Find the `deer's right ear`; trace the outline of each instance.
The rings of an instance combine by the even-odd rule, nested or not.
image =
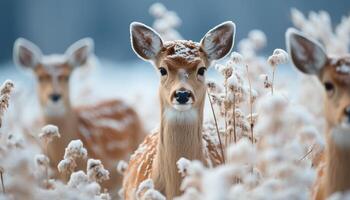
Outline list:
[[[131,44],[134,51],[139,57],[145,60],[154,60],[161,50],[163,46],[163,42],[159,34],[151,28],[141,23],[136,22],[132,22],[134,23],[131,23],[130,28]]]
[[[36,67],[39,62],[40,62],[42,55],[41,51],[36,45],[29,41],[23,38],[19,38],[15,41],[13,51],[13,59],[15,64],[22,67],[27,68],[32,68]]]
[[[311,39],[306,36],[300,32],[292,28],[289,28],[286,33],[286,44],[288,52],[293,63],[301,72],[309,74],[313,74],[318,75],[324,66],[327,60],[327,56],[322,46],[318,42]]]
[[[232,21],[227,21],[223,23],[218,25],[205,34],[200,43],[208,58],[209,62],[216,60],[218,60],[224,57],[230,52],[233,47],[234,43],[235,31],[236,30],[235,25]]]

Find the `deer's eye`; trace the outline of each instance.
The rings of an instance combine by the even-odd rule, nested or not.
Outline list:
[[[62,75],[58,77],[59,81],[63,82],[67,82],[69,80],[69,76],[63,75]]]
[[[167,75],[167,71],[164,67],[160,67],[159,70],[161,75],[163,76]]]
[[[201,67],[200,69],[199,67],[197,74],[201,76],[204,76],[206,69],[205,67]]]
[[[330,82],[325,82],[324,85],[325,88],[328,94],[328,95],[332,95],[333,94],[335,89],[334,85]]]
[[[38,77],[39,82],[46,82],[50,80],[50,76],[46,75],[42,75]]]

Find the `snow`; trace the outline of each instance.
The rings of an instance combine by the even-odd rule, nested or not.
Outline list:
[[[347,75],[350,74],[350,66],[346,65],[342,65],[337,67],[336,68],[336,72]]]
[[[69,187],[76,188],[80,185],[84,185],[88,183],[88,178],[86,174],[84,173],[86,172],[84,172],[80,170],[81,171],[73,172],[71,175],[69,180],[67,184]]]
[[[68,159],[64,159],[59,162],[57,167],[59,172],[61,173],[66,172],[73,172],[77,165],[76,164],[74,160],[70,158],[66,158]]]
[[[287,62],[289,58],[288,54],[283,50],[281,49],[276,49],[272,52],[274,53],[268,58],[268,62],[271,66],[275,67],[275,66],[287,63]]]
[[[58,130],[58,127],[53,125],[47,125],[43,127],[40,134],[38,135],[40,139],[44,141],[45,145],[46,144],[50,143],[53,139],[55,137],[59,137],[57,138],[61,137],[61,136]]]
[[[183,176],[185,176],[187,172],[188,168],[190,164],[190,161],[185,158],[183,158],[183,157],[179,159],[176,164],[177,164],[178,170],[179,168],[179,173]]]
[[[93,181],[99,182],[99,183],[110,178],[109,176],[109,172],[105,169],[100,160],[92,159],[88,159],[87,166],[87,172],[88,180]]]
[[[87,156],[87,151],[83,146],[83,144],[81,140],[72,140],[68,145],[65,150],[64,158],[66,159],[69,158],[74,158],[72,159],[79,158],[86,158]]]
[[[48,157],[46,155],[42,154],[37,154],[34,159],[37,166],[42,168],[49,167],[49,162],[50,162]]]
[[[331,19],[328,13],[322,10],[318,12],[313,11],[309,12],[309,16],[305,16],[302,12],[294,8],[291,11],[291,18],[293,23],[295,27],[299,29],[306,34],[320,41],[324,45],[326,50],[329,55],[333,55],[342,56],[347,55],[349,51],[350,37],[350,15],[343,17],[340,23],[336,25],[331,23]]]
[[[230,145],[227,150],[227,157],[230,162],[237,164],[239,163],[244,164],[253,164],[256,159],[255,147],[252,144],[248,139],[244,138],[242,138],[235,144]]]
[[[191,41],[179,40],[178,40],[174,42],[168,42],[164,45],[167,46],[173,46],[174,52],[175,53],[166,57],[172,58],[176,58],[179,57],[183,58],[188,61],[192,61],[196,59],[200,56],[199,52],[200,47],[199,44]]]
[[[128,163],[125,161],[124,160],[120,160],[117,165],[117,172],[120,174],[124,174],[124,173],[128,167]]]
[[[213,104],[217,116],[220,135],[224,138],[229,138],[233,125],[231,119],[236,118],[237,143],[224,141],[227,154],[227,163],[219,167],[208,168],[198,161],[189,161],[182,157],[177,163],[179,171],[184,177],[181,187],[184,194],[176,199],[291,199],[306,199],[310,196],[311,186],[315,178],[315,170],[311,167],[311,159],[307,158],[300,160],[311,147],[322,142],[321,129],[318,125],[322,123],[321,116],[316,114],[320,111],[320,103],[309,106],[310,99],[303,100],[296,95],[296,90],[310,91],[315,86],[305,84],[305,80],[298,80],[289,65],[281,65],[276,72],[277,79],[274,84],[276,91],[272,96],[262,81],[270,83],[268,75],[271,69],[267,67],[266,57],[256,57],[256,51],[265,44],[264,34],[258,31],[252,31],[242,43],[242,49],[223,62],[219,62],[221,71],[217,72],[210,67],[206,76],[215,80],[207,82],[211,95],[217,99]],[[73,75],[71,82],[71,94],[73,105],[92,104],[101,100],[111,98],[118,98],[135,108],[147,131],[156,126],[159,121],[159,103],[157,93],[158,79],[150,64],[139,62],[115,63],[103,59],[93,68],[79,68]],[[64,158],[58,166],[61,171],[73,172],[67,185],[54,181],[52,190],[44,190],[35,184],[20,184],[23,183],[36,183],[31,175],[34,164],[46,164],[45,155],[39,155],[25,145],[6,145],[16,137],[0,137],[0,144],[5,149],[0,151],[0,155],[6,155],[0,162],[0,166],[4,168],[6,184],[9,190],[20,189],[39,199],[37,195],[46,194],[46,198],[59,196],[63,199],[110,199],[109,194],[100,192],[101,188],[98,182],[107,179],[108,173],[99,160],[88,160],[87,172],[79,171],[74,173],[76,157],[87,157],[87,152],[80,141],[73,141],[67,146]],[[7,64],[0,75],[0,79],[12,78],[20,90],[28,92],[31,96],[22,102],[15,102],[21,98],[10,100],[9,110],[18,109],[22,112],[6,112],[5,122],[14,121],[17,129],[20,121],[15,118],[8,118],[7,114],[21,113],[21,118],[32,119],[40,115],[39,109],[34,106],[35,98],[34,84],[15,70],[12,64]],[[152,180],[148,179],[139,186],[137,193],[138,199],[166,199],[155,187]],[[217,139],[217,134],[213,124],[213,117],[207,99],[204,114],[204,123],[210,128],[205,128],[213,138]],[[247,76],[251,77],[253,89],[252,94],[256,100],[253,105],[252,116],[248,105],[249,91]],[[273,55],[274,63],[285,63],[285,52],[277,49]],[[250,118],[254,118],[254,137],[258,140],[252,145],[250,138]],[[226,96],[223,89],[226,78],[228,86],[235,85],[238,90],[228,90]],[[180,45],[176,52],[182,56],[187,56],[189,52]],[[119,172],[123,172],[128,166],[124,161],[117,166]],[[153,12],[160,16],[165,9],[160,6]],[[237,104],[233,107],[232,93],[236,95]],[[17,130],[6,124],[2,130]],[[135,155],[144,151],[147,147],[143,145]],[[247,64],[251,70],[247,73],[245,66],[237,63]],[[17,106],[26,103],[25,110]],[[54,132],[52,128],[48,128],[49,135]],[[224,122],[228,122],[227,131]],[[263,74],[263,81],[258,79]],[[229,120],[225,120],[225,113]]]
[[[233,52],[231,55],[231,60],[232,60],[234,64],[238,65],[242,64],[243,60],[243,56],[237,52]]]

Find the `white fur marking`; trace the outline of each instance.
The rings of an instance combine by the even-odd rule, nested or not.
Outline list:
[[[331,136],[334,142],[338,147],[346,149],[350,149],[350,124],[346,123],[348,122],[343,122],[342,124],[336,127],[331,130]]]
[[[198,117],[198,114],[196,109],[192,108],[185,111],[181,111],[173,108],[166,108],[164,112],[165,119],[171,122],[180,123],[192,123],[196,121]]]
[[[45,106],[44,111],[45,115],[48,116],[54,117],[63,116],[65,114],[66,110],[63,100],[60,100],[57,102],[48,101],[47,105]]]

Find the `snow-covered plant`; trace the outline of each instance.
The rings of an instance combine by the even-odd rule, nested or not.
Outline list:
[[[288,53],[281,49],[276,49],[272,52],[274,53],[268,58],[268,62],[269,64],[272,68],[272,73],[271,90],[271,94],[273,95],[274,88],[273,84],[274,84],[275,75],[275,71],[278,65],[285,64],[288,62]]]
[[[123,175],[126,170],[128,167],[128,163],[126,161],[122,160],[120,160],[117,165],[117,172],[122,175]]]
[[[152,179],[147,179],[143,181],[138,187],[135,195],[137,200],[164,200],[166,199],[159,191],[155,190],[154,185]]]
[[[150,14],[155,18],[155,20],[153,24],[153,28],[159,33],[164,41],[169,41],[182,39],[182,37],[178,31],[175,29],[177,28],[182,24],[181,20],[176,13],[177,12],[167,10],[167,9],[163,4],[158,2],[159,3],[156,3],[152,4],[149,10]]]
[[[87,157],[87,150],[83,147],[83,143],[79,140],[72,140],[68,145],[65,150],[64,159],[60,161],[57,167],[58,167],[58,171],[62,173],[72,173],[77,166],[76,159],[81,158],[86,159]]]
[[[12,81],[8,80],[6,80],[3,84],[0,89],[0,128],[2,125],[2,118],[4,114],[4,113],[9,106],[9,101],[11,93],[14,87],[14,85]]]
[[[87,164],[87,172],[88,180],[93,181],[95,181],[99,183],[105,180],[108,180],[109,178],[109,174],[108,170],[104,169],[104,167],[100,160],[92,159],[88,159]]]
[[[315,156],[314,147],[322,142],[317,124],[318,119],[303,106],[289,98],[285,90],[291,89],[281,85],[275,86],[273,81],[275,68],[280,64],[284,64],[289,60],[285,51],[277,48],[268,59],[259,55],[255,52],[265,44],[261,32],[254,41],[250,36],[241,43],[240,52],[235,52],[227,59],[225,63],[216,65],[216,69],[222,76],[223,84],[216,81],[207,81],[210,102],[218,112],[214,112],[217,122],[206,122],[204,128],[211,136],[219,132],[224,141],[226,161],[223,165],[213,168],[207,168],[197,161],[191,161],[181,158],[178,163],[179,172],[184,177],[181,187],[183,194],[176,199],[189,199],[308,199],[311,191],[311,187],[315,177],[315,170],[312,166],[312,160]],[[266,88],[272,89],[274,87],[274,95],[270,95]],[[272,66],[272,79],[268,77]],[[191,169],[197,169],[195,173],[190,173]]]
[[[350,15],[342,17],[341,21],[337,26],[332,25],[331,19],[329,14],[325,11],[318,11],[320,12],[311,11],[306,18],[303,13],[294,7],[291,11],[291,16],[292,22],[296,28],[300,29],[300,30],[318,40],[324,45],[328,54],[340,56],[345,55],[349,52],[350,38]]]
[[[253,30],[248,33],[248,37],[243,39],[238,43],[238,47],[239,51],[246,59],[250,59],[255,57],[256,56],[256,52],[266,46],[267,40],[266,35],[260,30]]]
[[[51,125],[50,124],[45,126],[41,129],[41,133],[39,135],[39,139],[42,140],[45,145],[47,145],[56,137],[60,138],[60,134],[57,126]]]
[[[14,87],[14,85],[12,81],[8,80],[6,80],[3,84],[0,89],[0,128],[2,125],[2,119],[4,115],[4,113],[9,106],[9,103],[10,95]],[[0,179],[3,192],[4,194],[5,192],[4,179],[3,172],[4,174],[4,169],[0,164]]]

